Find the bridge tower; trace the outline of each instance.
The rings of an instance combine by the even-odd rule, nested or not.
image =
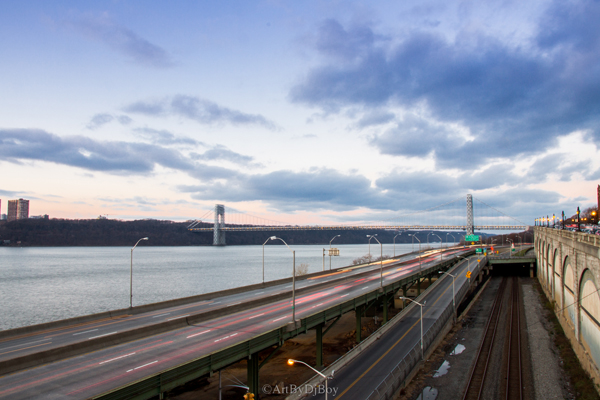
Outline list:
[[[213,245],[218,246],[223,246],[226,244],[225,237],[225,231],[220,230],[225,227],[225,209],[224,205],[216,204],[215,207],[214,217],[213,240]]]
[[[467,194],[467,214],[466,233],[468,237],[468,235],[472,235],[474,234],[474,230],[473,209],[473,201],[472,196],[471,194]]]

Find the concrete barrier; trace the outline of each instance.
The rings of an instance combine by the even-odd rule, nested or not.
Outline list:
[[[8,360],[0,361],[0,376],[31,367],[67,358],[155,335],[214,319],[215,318],[233,314],[269,304],[282,300],[289,299],[291,295],[291,290],[286,292],[244,302],[233,307],[225,307],[214,310],[202,312],[188,316],[143,326],[94,339],[87,340],[46,350],[23,356],[13,358]],[[197,301],[205,300],[205,296],[217,294],[224,296],[264,287],[273,286],[277,284],[291,282],[291,277],[285,279],[274,281],[268,285],[259,284],[217,292],[211,294],[196,296],[143,306],[137,309],[146,308],[146,312],[153,311],[161,308],[153,308],[159,304],[169,304],[169,307],[189,303],[189,299],[193,298]],[[83,322],[88,318],[93,316],[128,315],[118,313],[126,309],[92,315],[88,316],[59,321],[48,324],[54,328],[73,325],[65,322]],[[322,287],[330,285],[332,282],[323,282],[295,290],[297,295],[317,290]],[[342,282],[366,275],[370,274],[374,271],[365,271],[339,280]],[[319,274],[319,273],[302,276],[306,279]],[[27,330],[18,327],[19,331]],[[37,327],[47,324],[41,324]]]

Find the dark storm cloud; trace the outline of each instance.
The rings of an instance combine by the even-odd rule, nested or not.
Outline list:
[[[272,130],[278,129],[275,123],[258,114],[249,114],[236,110],[221,106],[208,100],[193,96],[177,95],[171,98],[149,101],[141,101],[130,104],[124,108],[126,112],[137,113],[152,116],[160,116],[173,115],[182,117],[196,121],[203,124],[208,124],[229,123],[235,125],[257,125]]]
[[[596,140],[600,139],[596,126],[600,119],[600,69],[593,67],[600,63],[599,32],[600,3],[588,0],[567,3],[554,2],[539,25],[539,34],[530,46],[512,47],[479,32],[477,40],[457,38],[453,43],[437,34],[423,31],[410,33],[388,51],[375,34],[367,35],[354,29],[344,29],[330,20],[327,29],[320,28],[323,43],[316,48],[330,57],[337,57],[336,61],[313,69],[302,82],[291,90],[290,96],[293,101],[319,107],[330,112],[357,105],[374,109],[384,109],[391,104],[397,104],[411,110],[419,104],[426,105],[432,121],[458,123],[468,128],[473,140],[462,141],[440,130],[438,124],[426,125],[418,119],[404,120],[394,129],[373,138],[371,144],[387,154],[422,156],[432,151],[441,166],[456,167],[470,154],[474,156],[472,164],[476,165],[495,157],[513,157],[518,154],[537,154],[556,144],[555,138],[575,130],[590,129]],[[359,54],[349,53],[343,41],[352,41],[350,37],[357,41]],[[345,62],[340,55],[346,55],[353,59]]]
[[[90,15],[72,19],[68,24],[81,33],[91,38],[102,42],[118,52],[125,55],[137,63],[159,68],[166,68],[174,65],[169,54],[161,47],[148,41],[129,29],[114,22],[106,15],[95,16]]]
[[[314,169],[306,172],[278,171],[266,174],[242,174],[237,178],[224,182],[217,182],[211,185],[191,186],[180,187],[181,191],[192,193],[192,197],[196,199],[219,199],[223,201],[263,201],[282,211],[315,210],[348,210],[360,207],[383,208],[389,205],[385,200],[385,196],[377,188],[372,188],[370,182],[366,177],[359,175],[346,175],[330,169]]]

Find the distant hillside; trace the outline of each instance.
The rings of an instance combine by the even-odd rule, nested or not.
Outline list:
[[[9,246],[131,246],[141,238],[146,236],[150,238],[146,245],[163,246],[185,246],[212,245],[212,232],[202,233],[192,233],[187,230],[188,222],[183,223],[170,221],[147,220],[125,221],[105,219],[81,220],[51,219],[30,219],[8,222],[0,221],[0,245],[6,240],[10,241]],[[262,245],[269,236],[277,236],[282,238],[289,244],[322,244],[328,247],[331,239],[338,234],[342,236],[336,238],[333,244],[346,244],[367,243],[366,235],[378,234],[377,239],[386,244],[392,243],[396,233],[391,231],[328,231],[294,231],[228,232],[226,238],[227,245]],[[396,243],[410,243],[412,238],[405,232],[396,238]],[[426,245],[427,230],[416,235]],[[439,241],[436,236],[430,235],[430,242]],[[438,232],[439,236],[446,240],[445,232]],[[377,245],[377,241],[371,240],[372,245]],[[458,234],[454,233],[455,238],[459,238]]]

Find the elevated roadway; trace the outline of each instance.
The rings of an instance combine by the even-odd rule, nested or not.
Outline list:
[[[0,398],[21,399],[31,398],[66,399],[90,398],[150,377],[179,368],[194,360],[203,359],[271,332],[288,329],[291,321],[290,282],[262,289],[255,289],[220,298],[135,315],[127,315],[115,320],[99,320],[77,325],[21,334],[3,340],[0,344],[0,354],[6,362],[23,357],[33,357],[46,354],[42,349],[46,346],[59,352],[95,340],[102,340],[104,344],[101,348],[68,358],[47,363],[44,357],[40,356],[33,367],[0,376]],[[296,318],[300,319],[334,308],[341,304],[377,291],[381,284],[380,264],[376,263],[365,267],[341,269],[309,278],[298,283],[296,302]],[[412,255],[385,265],[383,271],[383,282],[385,286],[431,267],[439,262],[439,254],[424,255],[420,261]],[[110,338],[118,338],[121,329],[128,331],[138,329],[146,332],[145,336],[122,344]],[[176,324],[172,329],[156,334],[157,321]],[[245,306],[259,299],[265,299],[266,303],[251,307]],[[463,254],[465,250],[450,250],[447,256]],[[201,319],[202,313],[213,313],[210,318]],[[274,296],[285,296],[278,299]]]
[[[413,305],[395,319],[389,323],[394,325],[369,346],[364,348],[349,361],[340,360],[323,373],[328,374],[335,368],[335,373],[333,379],[328,381],[329,388],[334,388],[336,394],[335,399],[374,399],[385,398],[395,391],[391,386],[400,385],[405,378],[391,377],[390,373],[404,360],[411,357],[421,359],[421,352],[414,350],[420,348],[421,334],[421,306]],[[452,278],[445,273],[432,288],[416,299],[419,303],[423,304],[423,332],[427,333],[447,310],[453,303],[453,297]],[[468,270],[472,271],[474,278],[480,271],[480,265],[476,261],[478,256],[472,256],[475,262],[466,260],[459,263],[448,272],[456,277],[454,290],[457,294],[456,304],[457,308],[472,281],[466,277]],[[309,398],[324,399],[324,395],[318,394]],[[424,353],[427,358],[428,349],[424,348]],[[317,379],[313,384],[320,381]]]

